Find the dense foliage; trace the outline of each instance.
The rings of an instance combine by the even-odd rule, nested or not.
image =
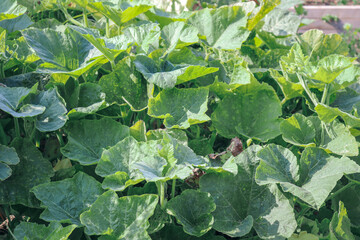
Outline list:
[[[359,157],[360,125],[360,70],[354,57],[349,56],[349,46],[338,34],[326,35],[318,30],[311,30],[301,35],[296,34],[302,20],[286,9],[299,1],[262,0],[258,5],[254,2],[239,3],[234,6],[221,6],[178,14],[166,12],[153,6],[150,1],[42,0],[2,0],[0,5],[0,212],[2,231],[1,239],[88,239],[149,239],[164,240],[204,239],[208,240],[235,239],[358,239],[360,235],[360,161]]]

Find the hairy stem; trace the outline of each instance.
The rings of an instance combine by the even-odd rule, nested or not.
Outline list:
[[[322,104],[327,104],[328,97],[329,87],[330,85],[329,84],[325,84],[325,85],[321,101]]]
[[[297,73],[297,77],[298,77],[300,83],[304,89],[310,99],[316,108],[317,104],[318,106],[318,101],[311,91],[310,90],[308,86],[300,74]]]
[[[19,137],[20,139],[21,136],[19,124],[19,122],[18,118],[14,118],[14,122],[15,128],[16,137]]]
[[[110,22],[109,18],[106,18],[106,37],[109,38],[110,38]]]
[[[84,7],[83,13],[83,17],[84,25],[85,27],[89,27],[88,19],[86,11],[86,10]]]
[[[176,181],[176,179],[173,179],[172,185],[171,198],[174,198],[175,196]]]

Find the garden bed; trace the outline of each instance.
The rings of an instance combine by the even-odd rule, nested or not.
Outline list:
[[[339,33],[343,32],[343,25],[347,23],[351,24],[355,28],[360,28],[360,6],[354,5],[356,6],[345,5],[347,6],[318,6],[312,5],[314,6],[304,6],[304,8],[307,13],[306,18],[314,20],[314,22],[306,26],[300,28],[300,32],[304,32],[310,29],[319,29],[323,30],[326,34],[333,33]],[[324,17],[328,19],[328,21],[323,20]],[[335,20],[337,16],[338,20]]]

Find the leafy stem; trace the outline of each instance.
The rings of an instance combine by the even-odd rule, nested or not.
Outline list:
[[[166,205],[165,196],[165,188],[166,182],[158,181],[157,183],[156,181],[157,190],[158,188],[158,193],[160,201],[160,205],[161,209],[163,209],[164,210]]]
[[[2,61],[0,61],[0,82],[3,82],[4,78],[5,80],[4,66],[4,62]]]
[[[310,99],[314,105],[315,107],[319,104],[317,99],[316,98],[310,90],[307,84],[300,74],[298,73],[297,72],[297,76],[298,78],[300,83],[304,89]]]
[[[60,9],[64,14],[65,16],[68,20],[69,21],[75,25],[78,26],[83,27],[83,24],[82,24],[73,18],[61,4],[58,4],[58,5]]]
[[[19,122],[18,118],[14,118],[14,122],[15,128],[16,137],[20,137],[19,138],[21,137],[20,131]]]
[[[176,181],[176,179],[173,179],[172,185],[171,198],[174,198],[175,196]]]
[[[353,186],[357,183],[354,182],[349,182],[349,183],[338,190],[334,193],[328,196],[328,199],[327,197],[326,201],[332,199],[344,191]]]
[[[83,13],[83,17],[84,25],[85,27],[89,27],[88,19],[86,10],[84,7]]]
[[[106,37],[109,38],[110,38],[110,22],[109,18],[106,18]]]
[[[325,85],[321,101],[322,104],[328,104],[328,100],[327,102],[328,98],[329,86],[330,86],[329,84],[325,84]]]
[[[5,145],[7,145],[7,138],[4,130],[1,123],[0,124],[0,144]]]

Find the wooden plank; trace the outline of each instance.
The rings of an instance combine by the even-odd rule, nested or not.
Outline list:
[[[310,29],[319,29],[323,30],[326,34],[333,33],[339,33],[343,31],[343,26],[345,23],[349,23],[355,28],[360,28],[360,6],[304,6],[304,8],[307,12],[306,18],[314,20],[314,22],[310,24],[299,29],[299,32],[304,32]],[[327,23],[321,19],[322,17],[329,14],[339,17],[339,22]],[[295,9],[290,9],[293,11]]]

